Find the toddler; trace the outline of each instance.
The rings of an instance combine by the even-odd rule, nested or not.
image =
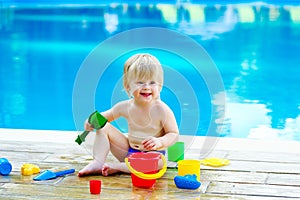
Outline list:
[[[108,122],[102,129],[97,130],[96,133],[93,149],[94,160],[89,164],[79,171],[78,176],[101,174],[105,176],[119,172],[130,173],[129,169],[126,166],[124,160],[130,153],[137,152],[158,151],[164,154],[166,148],[174,144],[178,139],[179,132],[175,117],[171,109],[160,99],[160,95],[163,85],[163,71],[160,62],[153,56],[149,54],[136,54],[129,58],[124,65],[123,84],[126,91],[130,98],[129,100],[121,101],[108,110],[101,113],[110,122],[120,117],[124,117],[128,123],[128,136],[125,135]],[[106,163],[106,159],[109,151],[119,160],[119,163]],[[86,119],[84,126],[85,130],[90,131],[94,130]]]

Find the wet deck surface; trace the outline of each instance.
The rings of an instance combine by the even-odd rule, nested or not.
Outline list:
[[[168,169],[165,175],[156,181],[155,187],[148,189],[133,187],[130,175],[122,174],[107,177],[99,176],[92,176],[81,178],[77,177],[77,172],[92,160],[89,144],[80,146],[73,142],[75,136],[71,135],[67,140],[56,135],[44,137],[53,137],[53,142],[38,140],[33,140],[16,136],[7,137],[4,129],[0,133],[0,156],[8,159],[13,166],[12,172],[7,176],[0,176],[0,199],[202,199],[260,199],[264,200],[293,199],[300,198],[300,142],[264,142],[252,140],[236,139],[218,139],[218,144],[204,156],[211,157],[225,158],[230,160],[230,165],[217,168],[201,165],[201,187],[196,190],[186,190],[178,189],[175,185],[173,179],[177,174],[177,168]],[[59,169],[75,168],[76,172],[74,174],[46,181],[33,181],[34,176],[22,176],[20,170],[23,163],[30,163],[38,165],[42,169]],[[203,149],[200,144],[206,138],[202,137],[199,142],[193,142],[185,153],[185,159],[202,159]],[[92,179],[102,180],[102,191],[100,195],[92,195],[89,191],[89,182]],[[182,140],[191,141],[188,137],[183,137]],[[108,160],[114,161],[111,155]]]

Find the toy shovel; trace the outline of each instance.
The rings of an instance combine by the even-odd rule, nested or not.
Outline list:
[[[46,170],[40,173],[40,174],[33,178],[33,180],[38,181],[53,179],[64,175],[70,174],[75,172],[75,169],[69,169],[67,170],[55,172],[49,171],[51,170]]]
[[[103,116],[97,111],[94,111],[89,117],[88,121],[96,130],[100,129],[105,126],[106,122],[107,124],[107,119]],[[77,139],[74,141],[77,142],[80,146],[81,144],[81,143],[85,141],[85,139],[89,133],[89,131],[84,131],[82,134],[78,135]]]

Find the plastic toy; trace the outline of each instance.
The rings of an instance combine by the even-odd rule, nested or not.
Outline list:
[[[198,180],[197,182],[197,177],[194,173],[193,175],[177,176],[175,176],[174,181],[176,186],[181,189],[190,189],[194,190],[199,188],[201,184]]]
[[[12,170],[12,166],[9,161],[5,158],[0,158],[0,174],[4,176],[9,175]]]
[[[170,161],[177,162],[181,160],[184,160],[184,142],[176,142],[175,144],[169,147],[168,147],[167,151],[168,149],[168,160]]]
[[[125,160],[126,165],[130,171],[131,172],[132,184],[137,187],[148,188],[152,187],[155,183],[157,179],[163,176],[167,169],[167,163],[166,159],[163,154],[158,153],[154,152],[146,152],[148,153],[141,152],[137,152],[129,155]],[[162,169],[158,171],[158,163],[160,158],[162,159],[163,163],[163,167]]]
[[[21,174],[27,176],[41,172],[40,171],[40,169],[37,165],[26,163],[22,165],[21,168]]]
[[[99,194],[101,193],[101,189],[102,181],[100,180],[90,180],[89,183],[90,189],[90,193],[93,194]]]
[[[40,173],[40,174],[33,178],[33,180],[38,181],[53,179],[64,175],[70,174],[75,172],[75,169],[69,169],[67,170],[55,172],[49,171],[51,170],[46,170]]]
[[[218,167],[225,166],[229,164],[229,160],[225,159],[217,158],[207,158],[203,160],[201,160],[201,164],[214,167]]]
[[[94,111],[89,117],[88,122],[97,130],[102,128],[106,125],[107,121],[108,120],[97,111]],[[84,131],[82,134],[78,135],[77,139],[74,141],[77,142],[80,146],[81,144],[81,143],[85,141],[85,139],[89,133],[89,131]]]
[[[182,160],[178,161],[178,175],[181,176],[189,175],[194,174],[196,175],[198,181],[200,181],[200,167],[201,163],[200,160]]]

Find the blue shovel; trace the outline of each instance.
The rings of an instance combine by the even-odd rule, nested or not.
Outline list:
[[[40,173],[40,174],[33,178],[33,180],[38,181],[53,179],[64,175],[70,174],[75,172],[75,169],[69,169],[67,170],[55,172],[49,171],[51,170],[46,170]]]

